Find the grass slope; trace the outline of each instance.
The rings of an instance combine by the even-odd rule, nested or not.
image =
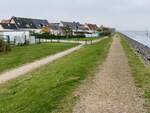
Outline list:
[[[6,70],[19,66],[23,64],[28,63],[41,58],[43,57],[57,53],[61,51],[63,51],[70,48],[75,46],[76,45],[78,44],[74,44],[58,43],[42,43],[44,44],[39,44],[27,46],[20,46],[14,47],[13,46],[12,51],[4,53],[0,53],[0,73]]]
[[[132,70],[133,76],[134,77],[136,86],[143,89],[144,91],[144,95],[143,95],[144,97],[147,101],[145,105],[148,110],[148,113],[150,113],[150,67],[145,66],[145,65],[141,60],[138,55],[134,52],[132,48],[131,48],[126,40],[122,38],[122,41],[121,41],[125,51],[128,56],[129,62],[129,64]]]
[[[110,46],[111,38],[109,38],[98,43],[91,45],[87,45],[82,48],[81,49],[54,62],[46,65],[37,70],[34,71],[14,80],[10,81],[6,84],[0,85],[0,113],[63,113],[67,113],[71,111],[71,108],[73,104],[76,99],[73,95],[73,93],[77,86],[80,84],[81,80],[84,80],[88,75],[92,75],[90,73],[97,68],[97,66],[103,62],[106,57],[108,50]]]

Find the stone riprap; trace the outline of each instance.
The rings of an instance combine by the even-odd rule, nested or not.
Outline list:
[[[138,54],[140,54],[145,61],[150,65],[150,48],[149,47],[142,44],[135,40],[131,39],[132,38],[125,36],[127,35],[122,34],[120,35],[124,35],[123,36],[128,42],[135,50]]]

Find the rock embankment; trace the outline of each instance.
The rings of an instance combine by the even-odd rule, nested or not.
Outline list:
[[[128,42],[136,51],[136,52],[140,54],[145,61],[150,65],[150,48],[132,39],[122,34],[122,35]]]

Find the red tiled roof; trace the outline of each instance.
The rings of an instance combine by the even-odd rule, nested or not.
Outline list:
[[[86,24],[86,26],[87,26],[89,30],[97,30],[98,28],[99,27],[95,24]]]
[[[10,20],[2,20],[1,23],[4,23],[8,24],[12,21]]]

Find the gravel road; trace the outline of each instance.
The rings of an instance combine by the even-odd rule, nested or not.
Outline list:
[[[79,100],[75,106],[74,105],[73,113],[144,113],[143,105],[144,101],[139,96],[139,92],[136,88],[131,74],[131,71],[128,64],[128,60],[122,47],[120,42],[120,38],[116,37],[113,40],[108,56],[106,60],[94,77],[91,81],[82,85],[81,85],[75,95],[79,97]]]

